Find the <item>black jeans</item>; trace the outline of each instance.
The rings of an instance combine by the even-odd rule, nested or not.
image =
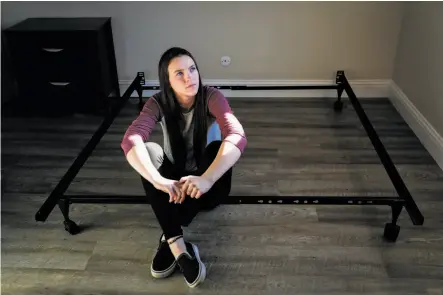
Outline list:
[[[218,206],[223,198],[229,195],[231,189],[232,169],[231,167],[211,188],[210,190],[197,199],[186,196],[184,201],[180,204],[170,203],[168,194],[155,188],[149,181],[142,177],[142,181],[146,194],[150,200],[151,206],[162,229],[166,239],[183,234],[181,226],[188,226],[197,214],[203,210],[211,210]],[[184,175],[180,175],[159,146],[159,148],[149,150],[151,159],[161,175],[166,178],[177,180],[186,175],[202,175],[212,163],[216,156],[221,145],[222,141],[213,141],[206,147],[200,167],[194,172],[189,172]]]

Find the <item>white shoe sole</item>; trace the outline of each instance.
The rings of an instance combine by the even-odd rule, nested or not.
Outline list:
[[[206,268],[203,262],[201,261],[198,249],[196,245],[192,244],[191,244],[195,253],[195,255],[198,261],[200,266],[200,270],[196,280],[192,283],[188,283],[185,278],[185,280],[189,287],[194,288],[205,280],[206,276]]]
[[[151,273],[152,277],[156,278],[157,279],[161,279],[166,278],[173,274],[177,265],[177,264],[175,261],[170,267],[163,271],[157,271],[153,270],[153,269],[151,264]]]

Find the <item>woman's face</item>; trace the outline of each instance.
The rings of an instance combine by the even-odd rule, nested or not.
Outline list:
[[[168,68],[169,76],[169,80],[172,87],[181,105],[188,108],[192,106],[196,94],[197,94],[199,86],[199,74],[193,59],[188,56],[184,55],[172,59],[170,63]]]

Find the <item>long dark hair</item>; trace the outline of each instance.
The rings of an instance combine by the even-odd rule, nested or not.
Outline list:
[[[207,104],[198,66],[196,61],[190,52],[180,47],[172,47],[162,54],[158,67],[158,73],[160,85],[160,102],[165,119],[167,131],[169,135],[172,153],[175,164],[179,172],[184,172],[187,156],[187,152],[185,142],[182,133],[184,126],[184,119],[180,105],[173,90],[169,80],[168,66],[173,58],[186,55],[190,57],[194,62],[199,75],[199,84],[198,91],[195,98],[193,120],[194,127],[193,134],[193,152],[198,167],[206,144],[207,136]]]

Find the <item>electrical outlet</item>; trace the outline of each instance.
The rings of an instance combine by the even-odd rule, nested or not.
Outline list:
[[[230,65],[231,61],[231,58],[228,56],[224,56],[222,57],[221,58],[221,64],[222,66],[226,66]]]

